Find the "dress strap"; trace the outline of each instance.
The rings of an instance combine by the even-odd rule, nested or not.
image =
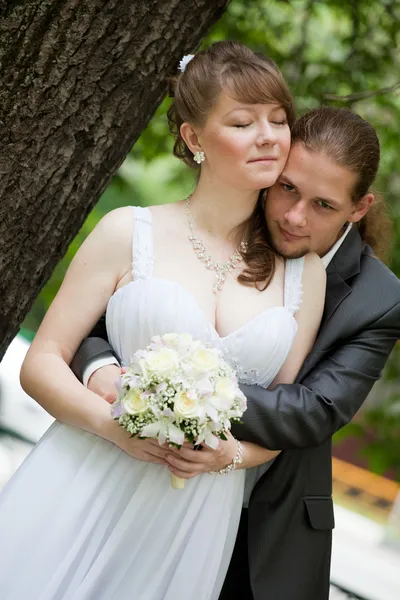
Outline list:
[[[303,293],[302,279],[304,267],[304,257],[294,259],[287,259],[285,265],[284,299],[284,305],[293,315],[300,309]]]
[[[142,279],[147,279],[153,275],[154,262],[153,251],[152,213],[148,207],[138,207],[133,207],[134,224],[132,242],[132,270],[133,280]]]

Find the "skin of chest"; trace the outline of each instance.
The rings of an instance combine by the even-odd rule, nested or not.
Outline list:
[[[206,268],[204,264],[196,255],[188,238],[188,231],[183,222],[177,228],[174,222],[165,222],[161,228],[160,221],[157,217],[153,219],[154,235],[153,240],[154,262],[154,277],[169,280],[175,282],[184,288],[191,294],[209,322],[213,325],[221,336],[225,336],[238,329],[256,316],[270,307],[283,305],[284,267],[283,261],[278,261],[276,271],[273,280],[265,290],[259,291],[253,286],[245,286],[237,281],[237,277],[240,272],[240,266],[228,276],[221,290],[215,294],[212,290],[215,280],[215,272]],[[210,246],[210,253],[213,258],[217,259]],[[227,249],[225,256],[229,257],[231,249]]]

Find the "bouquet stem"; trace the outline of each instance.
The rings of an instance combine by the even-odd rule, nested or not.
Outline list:
[[[174,489],[184,489],[185,487],[185,479],[178,477],[173,474],[171,474],[171,484]]]

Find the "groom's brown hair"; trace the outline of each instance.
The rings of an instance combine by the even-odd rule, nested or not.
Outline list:
[[[356,174],[357,179],[352,192],[352,199],[355,204],[369,192],[378,172],[380,157],[380,144],[375,130],[372,125],[355,113],[345,108],[321,107],[309,111],[296,121],[292,130],[292,144],[301,142],[308,151],[324,154],[339,165]],[[358,224],[361,237],[364,242],[370,245],[378,256],[383,259],[387,258],[390,249],[392,228],[392,224],[383,197],[379,194],[374,194],[375,199],[373,204],[367,213]]]

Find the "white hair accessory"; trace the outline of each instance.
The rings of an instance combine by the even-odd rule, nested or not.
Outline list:
[[[179,65],[179,70],[183,73],[185,70],[187,65],[194,57],[194,55],[190,54],[188,55],[186,55],[180,60]]]

